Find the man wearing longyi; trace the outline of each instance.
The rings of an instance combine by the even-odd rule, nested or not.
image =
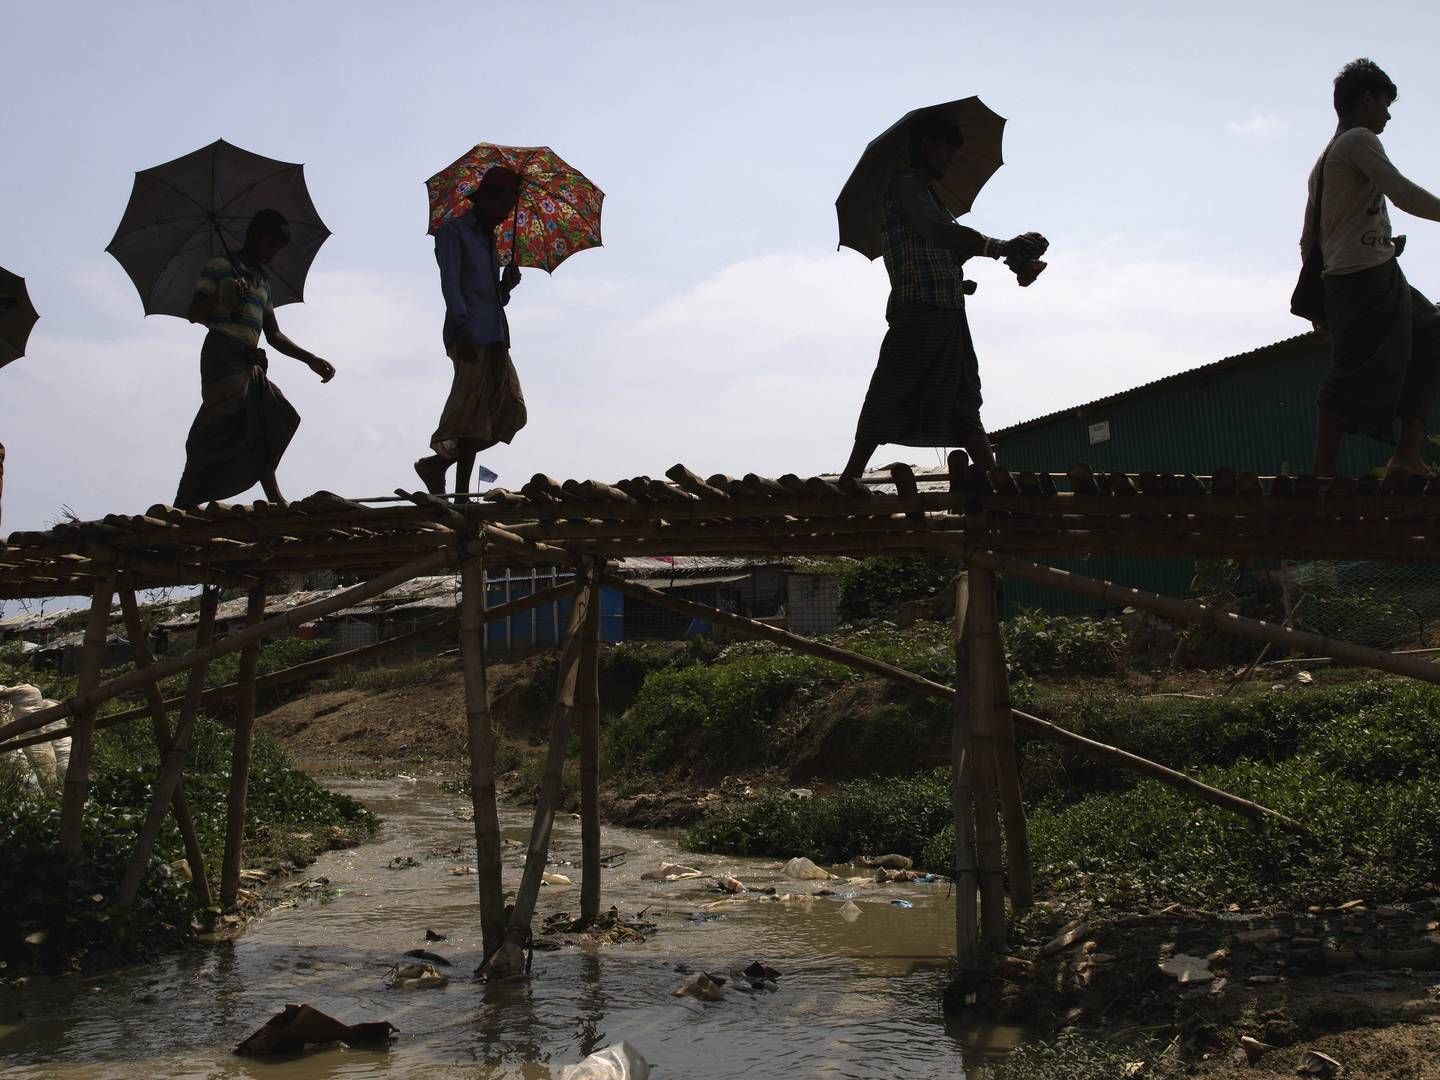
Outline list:
[[[962,447],[978,465],[992,466],[994,460],[980,416],[981,395],[978,365],[965,311],[965,294],[973,288],[964,278],[964,261],[976,256],[1005,260],[1021,286],[1029,286],[1046,266],[1039,260],[1049,244],[1042,235],[1030,231],[1009,240],[993,239],[958,223],[939,201],[931,186],[945,177],[966,139],[958,125],[934,113],[918,117],[908,132],[908,165],[897,172],[884,194],[881,211],[883,256],[891,286],[886,316],[889,325],[858,421],[853,449],[842,475],[859,478],[878,445],[891,443],[909,446]]]
[[[1395,447],[1387,471],[1394,476],[1428,473],[1420,451],[1428,419],[1440,390],[1440,314],[1433,303],[1409,285],[1397,262],[1405,238],[1393,237],[1386,202],[1417,216],[1440,222],[1440,198],[1404,177],[1389,160],[1379,139],[1390,119],[1389,108],[1398,95],[1395,84],[1372,60],[1360,59],[1346,65],[1334,82],[1333,104],[1338,117],[1337,131],[1310,173],[1305,221],[1301,241],[1302,255],[1318,246],[1323,265],[1324,323],[1331,337],[1332,365],[1318,396],[1314,474],[1335,476],[1339,449],[1345,433],[1361,433]]]
[[[516,207],[520,179],[515,171],[499,165],[489,168],[468,194],[471,212],[452,215],[441,224],[435,236],[435,252],[446,309],[442,338],[453,367],[453,383],[430,443],[432,454],[417,461],[414,468],[430,493],[443,493],[446,470],[456,465],[455,491],[467,492],[476,454],[501,442],[508,443],[527,421],[525,401],[509,350],[509,330],[504,308],[521,275],[514,260],[500,273],[494,231]]]

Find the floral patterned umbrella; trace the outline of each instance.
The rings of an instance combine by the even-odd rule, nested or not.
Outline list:
[[[427,181],[430,208],[429,233],[434,234],[446,218],[470,210],[467,196],[489,169],[502,164],[521,177],[517,208],[498,228],[497,253],[502,264],[517,260],[520,266],[537,267],[552,272],[568,255],[601,244],[600,221],[604,193],[547,147],[513,147],[481,143]]]

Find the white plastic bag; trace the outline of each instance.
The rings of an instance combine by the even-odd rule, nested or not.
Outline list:
[[[785,864],[783,871],[787,877],[799,880],[829,880],[833,875],[816,865],[813,861],[806,857],[795,857]]]
[[[54,743],[40,743],[23,748],[23,753],[36,779],[41,786],[49,787],[63,782],[69,761],[70,739],[67,737]],[[0,689],[0,701],[9,705],[13,718],[20,719],[57,703],[43,697],[38,687],[31,684],[20,684]],[[39,729],[43,732],[62,729],[66,726],[64,721],[58,721]]]
[[[559,1080],[648,1080],[650,1073],[649,1065],[639,1051],[627,1042],[621,1041],[592,1054],[578,1064],[563,1066],[559,1073]]]

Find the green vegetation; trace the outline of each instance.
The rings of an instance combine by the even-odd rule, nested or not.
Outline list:
[[[897,853],[920,859],[929,841],[951,821],[950,776],[945,769],[902,780],[857,780],[842,785],[833,791],[802,799],[793,797],[786,791],[768,791],[749,801],[726,804],[692,827],[684,840],[687,850],[718,851],[746,855],[807,856],[823,862],[844,862],[859,854]]]
[[[911,557],[880,557],[865,560],[846,567],[840,574],[840,618],[846,622],[891,617],[897,605],[906,601],[929,597],[949,586],[956,573],[954,561],[937,558]]]
[[[59,792],[37,792],[22,782],[18,771],[0,762],[0,833],[6,836],[0,855],[0,959],[13,965],[35,964],[48,969],[102,964],[189,941],[194,920],[204,921],[212,913],[198,912],[188,885],[171,867],[184,851],[172,819],[163,828],[136,903],[127,918],[111,907],[119,879],[127,864],[156,779],[155,755],[149,726],[140,722],[100,732],[96,738],[91,787],[84,824],[84,852],[77,866],[67,868],[57,859],[55,844],[60,814]],[[252,756],[247,826],[247,865],[289,868],[306,862],[333,842],[353,842],[375,830],[378,821],[356,801],[327,791],[309,777],[291,768],[276,742],[257,733]],[[225,801],[229,782],[230,732],[215,720],[201,718],[187,756],[186,793],[214,888],[224,844]]]
[[[1033,860],[1038,884],[1051,891],[1078,889],[1113,902],[1175,900],[1199,904],[1329,903],[1359,897],[1404,897],[1427,889],[1440,862],[1440,689],[1389,680],[1372,681],[1290,695],[1258,694],[1243,699],[1126,701],[1111,695],[1081,695],[1061,714],[1066,724],[1178,768],[1300,820],[1312,833],[1305,838],[1193,802],[1168,787],[1061,755],[1052,747],[1031,741],[1023,747]],[[689,831],[688,844],[698,849],[837,859],[868,849],[899,851],[942,873],[953,861],[953,833],[948,823],[948,775],[942,770],[908,779],[854,781],[801,803],[774,792],[719,808]],[[1054,706],[1059,696],[1032,695]]]
[[[1007,658],[1013,670],[1029,675],[1082,674],[1115,674],[1124,670],[1127,658],[1126,636],[1118,618],[1064,618],[1026,611],[1005,621],[1002,628]]]

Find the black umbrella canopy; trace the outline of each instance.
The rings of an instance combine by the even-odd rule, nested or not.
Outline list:
[[[129,202],[107,251],[119,261],[139,291],[146,314],[167,314],[184,318],[205,262],[216,256],[231,256],[243,246],[246,227],[256,211],[270,207],[289,219],[293,239],[268,266],[274,306],[303,301],[304,279],[319,248],[330,234],[311,201],[303,175],[303,165],[277,161],[220,141],[164,164],[137,173]]]
[[[896,173],[907,165],[910,126],[923,116],[936,115],[959,126],[965,141],[945,175],[932,184],[945,208],[956,217],[968,212],[982,187],[1002,164],[1001,143],[1005,120],[975,96],[911,111],[869,144],[836,200],[840,245],[851,247],[872,260],[883,253],[883,199]]]
[[[29,298],[24,279],[0,267],[0,368],[23,356],[30,332],[39,317]]]

